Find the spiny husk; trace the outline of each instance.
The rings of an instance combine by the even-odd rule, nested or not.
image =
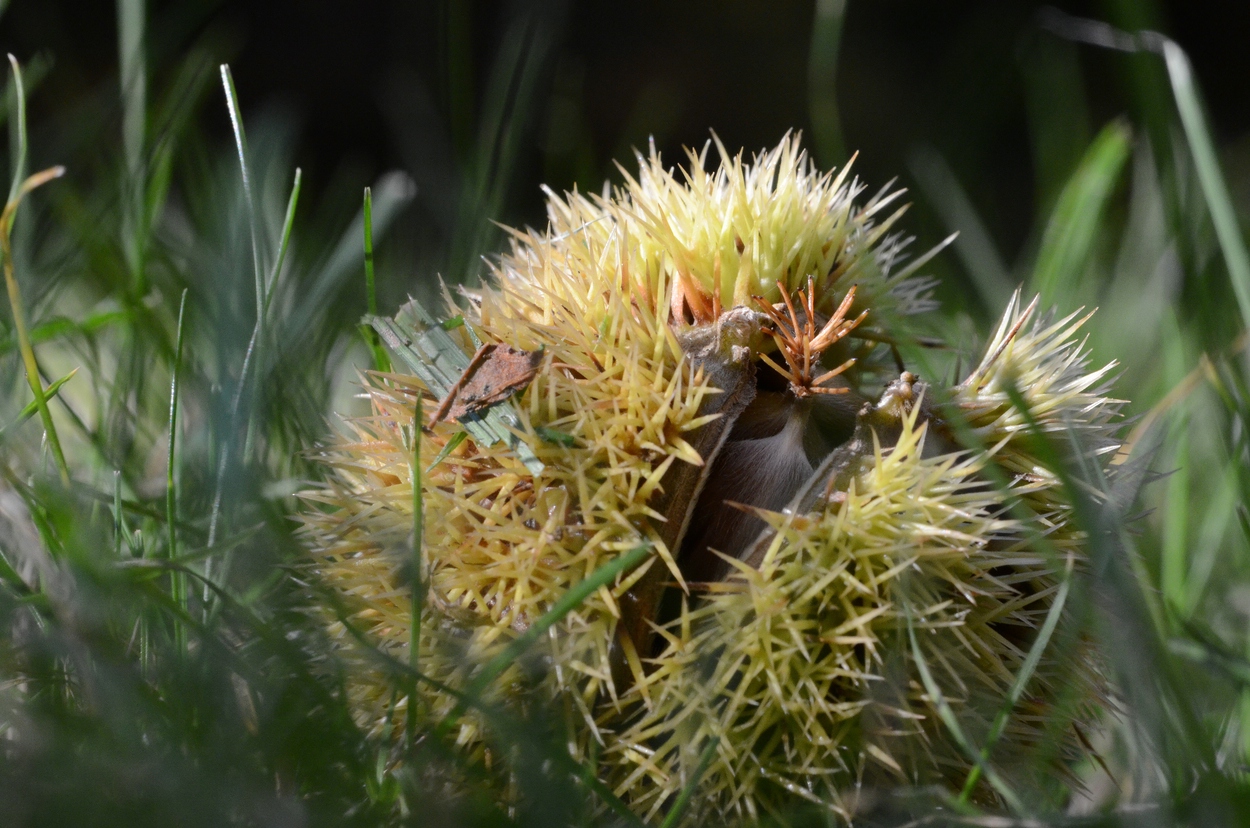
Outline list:
[[[428,520],[424,539],[431,603],[461,626],[476,655],[525,628],[568,588],[620,552],[649,542],[657,564],[681,580],[675,560],[657,530],[657,515],[650,502],[673,463],[704,465],[686,437],[711,421],[705,400],[719,392],[682,352],[672,315],[675,285],[686,278],[709,290],[715,273],[735,273],[734,290],[777,295],[777,281],[801,285],[809,276],[831,283],[834,271],[859,273],[868,293],[884,298],[903,281],[889,277],[888,262],[864,255],[883,234],[872,220],[886,196],[857,207],[858,183],[815,173],[794,138],[759,157],[753,166],[724,154],[716,175],[694,170],[690,186],[681,185],[654,154],[615,199],[551,196],[549,232],[521,234],[496,267],[496,287],[473,296],[465,316],[481,339],[547,352],[536,377],[517,401],[532,445],[547,469],[535,478],[507,454],[466,441],[426,476],[423,487]],[[311,544],[323,578],[366,606],[359,618],[368,634],[399,648],[408,640],[410,601],[402,565],[411,527],[411,427],[419,381],[401,374],[366,378],[374,415],[347,422],[352,435],[323,454],[336,473],[324,489],[306,495],[330,510],[308,515]],[[606,655],[620,611],[615,602],[643,572],[637,571],[583,606],[564,626],[579,632],[558,638],[560,681],[589,707],[601,694],[615,695]],[[455,423],[440,423],[422,437],[421,457],[435,457],[460,429]],[[571,447],[537,439],[534,426],[555,429],[571,437]],[[375,687],[374,714],[383,721],[389,694]],[[918,292],[909,284],[898,293],[916,305]],[[426,399],[426,421],[436,401]]]
[[[737,577],[702,599],[692,600],[664,635],[667,645],[644,682],[631,689],[637,715],[612,741],[616,790],[652,815],[684,787],[710,744],[715,752],[701,783],[705,816],[753,818],[804,797],[851,819],[866,787],[940,780],[960,788],[969,770],[968,756],[945,729],[901,633],[910,621],[930,670],[968,732],[982,736],[1022,666],[1033,634],[1050,611],[1063,571],[1083,563],[1083,533],[1069,522],[1070,505],[1056,478],[1029,453],[1024,418],[1007,400],[1006,382],[1019,387],[1043,431],[1092,439],[1094,455],[1115,449],[1113,419],[1119,404],[1100,388],[1113,365],[1092,372],[1074,334],[1084,320],[1069,317],[1020,330],[1032,308],[1022,310],[1016,296],[980,366],[953,393],[952,405],[989,451],[948,451],[951,425],[918,401],[900,406],[893,386],[865,421],[897,417],[898,435],[887,449],[876,439],[833,457],[816,479],[842,484],[805,506],[767,514],[766,551],[757,569],[735,562]],[[1082,645],[1065,656],[1046,651],[1027,695],[996,748],[1007,760],[1047,738],[1049,702],[1062,680],[1077,700],[1076,722],[1088,721],[1104,692],[1096,665]],[[1005,491],[985,483],[987,462],[1017,473]],[[1070,728],[1057,746],[1060,756],[1076,754],[1078,738]],[[1015,517],[1003,507],[1009,499],[1025,503],[1033,516]]]
[[[1032,633],[1051,606],[1059,572],[1079,559],[1082,545],[1058,483],[1026,449],[1026,423],[1010,404],[1006,385],[1014,381],[1047,429],[1089,435],[1100,455],[1114,445],[1114,403],[1101,395],[1107,371],[1087,372],[1072,318],[1021,330],[1025,313],[1014,301],[982,365],[954,389],[923,403],[924,388],[906,375],[860,414],[854,438],[830,455],[786,510],[754,509],[767,529],[730,578],[713,585],[688,584],[678,558],[685,524],[736,418],[753,399],[760,356],[773,347],[760,306],[810,290],[816,316],[827,319],[855,286],[853,315],[866,311],[872,337],[853,331],[828,350],[829,361],[860,360],[838,377],[847,399],[874,397],[881,387],[881,333],[907,339],[906,316],[928,306],[922,284],[890,270],[902,243],[884,235],[898,213],[877,220],[894,196],[884,191],[860,206],[858,182],[815,171],[792,137],[748,164],[723,152],[714,172],[704,172],[707,148],[679,179],[652,153],[621,189],[598,197],[550,194],[548,230],[518,232],[487,284],[458,310],[478,339],[544,353],[534,380],[513,399],[524,437],[545,467],[534,475],[503,445],[453,444],[461,426],[443,421],[419,433],[422,463],[447,453],[422,479],[424,605],[417,662],[425,676],[464,689],[476,668],[552,607],[575,584],[625,551],[645,544],[653,555],[564,617],[538,647],[542,670],[510,669],[493,687],[498,701],[520,703],[533,686],[567,712],[572,752],[597,755],[602,775],[640,813],[655,814],[683,788],[709,738],[718,741],[691,813],[746,818],[806,797],[849,815],[848,789],[872,781],[960,781],[970,765],[934,715],[934,701],[915,680],[914,659],[898,647],[900,624],[910,618],[946,697],[980,734],[1023,661]],[[356,637],[406,660],[411,639],[412,458],[416,399],[427,423],[438,404],[413,376],[374,373],[363,380],[373,414],[347,422],[348,434],[321,453],[333,474],[305,498],[321,506],[304,517],[317,576],[344,596],[349,616],[336,624],[351,672],[349,688],[363,721],[380,731],[400,725],[415,700],[432,722],[456,705],[451,696],[427,688],[409,700]],[[1046,700],[1062,670],[1048,654],[1002,740],[1004,752],[1039,740]],[[472,711],[459,722],[458,741],[485,759],[484,722]],[[658,618],[658,591],[678,589],[684,597],[672,622]],[[1016,476],[1006,493],[987,484],[982,470],[992,461]],[[1097,686],[1097,676],[1074,659],[1075,684]],[[1028,516],[1007,514],[1008,500],[1027,503]],[[657,647],[636,630],[659,630]],[[465,354],[474,350],[467,330],[460,329]]]
[[[709,321],[713,306],[724,309],[751,306],[753,295],[780,302],[779,281],[790,294],[813,280],[824,310],[854,284],[861,286],[852,315],[865,308],[880,316],[890,313],[913,314],[933,307],[924,290],[928,282],[890,277],[890,269],[908,240],[886,236],[906,208],[894,204],[904,191],[884,188],[862,204],[856,202],[866,189],[843,168],[838,174],[819,172],[801,150],[797,134],[747,163],[715,141],[720,163],[711,173],[705,169],[711,144],[700,153],[689,152],[689,167],[678,174],[665,167],[658,153],[638,157],[639,171],[636,178],[623,170],[625,186],[590,197],[575,191],[561,196],[547,189],[549,226],[545,232],[513,231],[512,249],[494,270],[505,315],[521,313],[533,320],[562,317],[558,306],[578,311],[589,326],[619,324],[619,310],[605,302],[602,292],[612,282],[637,309],[655,315],[669,312],[660,306],[684,297],[695,320]],[[679,323],[682,308],[669,317]]]
[[[1036,300],[1028,308],[1021,305],[1019,291],[1012,298],[997,329],[987,346],[985,358],[953,392],[962,417],[976,439],[988,445],[1005,438],[1011,439],[1016,450],[1004,458],[1013,472],[1049,475],[1018,438],[1032,428],[1021,409],[1011,401],[1008,387],[1014,387],[1025,401],[1027,410],[1043,435],[1060,438],[1061,445],[1075,439],[1081,449],[1094,457],[1104,457],[1119,448],[1117,420],[1123,401],[1108,396],[1111,376],[1117,365],[1114,361],[1098,369],[1091,369],[1084,340],[1075,338],[1082,326],[1093,316],[1078,311],[1056,321],[1048,315],[1035,319]]]

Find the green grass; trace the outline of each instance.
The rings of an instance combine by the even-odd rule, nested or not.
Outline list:
[[[12,186],[0,226],[8,307],[0,318],[0,811],[12,825],[583,825],[639,822],[565,747],[558,710],[517,721],[486,702],[488,685],[550,625],[618,572],[596,572],[479,675],[450,718],[375,738],[356,726],[319,606],[347,612],[311,579],[292,522],[299,483],[321,473],[304,452],[324,437],[331,412],[347,405],[356,368],[389,366],[389,357],[360,317],[410,283],[404,260],[386,257],[386,234],[413,193],[400,174],[354,183],[354,219],[331,187],[320,204],[303,200],[290,135],[266,122],[246,125],[233,80],[195,48],[156,85],[143,56],[143,3],[118,3],[120,96],[108,104],[118,121],[82,117],[80,140],[57,142],[66,151],[95,142],[117,149],[111,166],[86,151],[62,158],[69,175],[27,174],[28,158],[47,154],[29,143],[20,67],[14,62],[7,94]],[[1243,228],[1247,209],[1232,198],[1187,58],[1176,44],[1153,35],[1131,36],[1064,17],[1053,27],[1069,41],[1108,44],[1148,100],[1168,99],[1170,109],[1109,121],[1070,168],[1047,164],[1037,191],[1052,194],[1017,262],[1002,253],[945,158],[923,147],[911,159],[921,201],[961,236],[951,257],[974,292],[941,313],[950,330],[980,330],[1020,281],[1064,312],[1099,305],[1089,341],[1098,358],[1122,360],[1117,392],[1130,401],[1132,452],[1110,480],[1051,446],[1091,540],[1091,572],[1063,584],[1080,636],[1100,643],[1123,708],[1095,737],[1101,761],[1074,768],[1075,784],[1043,779],[1032,791],[1014,791],[996,775],[994,745],[1031,677],[1032,654],[985,742],[975,744],[949,709],[950,725],[976,767],[963,790],[899,790],[882,811],[878,824],[1059,825],[1227,825],[1250,823],[1250,430],[1246,320],[1250,320],[1250,266]],[[465,175],[446,260],[451,281],[469,280],[500,237],[494,225],[521,154],[551,46],[522,23],[506,33],[475,125],[467,78],[453,83],[453,135]],[[833,81],[846,3],[819,2],[811,42],[813,148],[830,163],[845,152]],[[505,809],[491,795],[498,774],[462,759],[448,736],[454,717],[473,706],[492,724],[491,743],[519,783],[518,805]],[[375,654],[398,698],[421,679],[420,666]],[[229,113],[233,144],[212,146],[200,128],[209,107]],[[967,795],[984,775],[1008,806],[1001,816],[974,806]],[[448,72],[463,62],[464,20],[449,20]],[[1073,636],[1050,618],[1034,647],[1073,645]],[[1063,112],[1040,113],[1032,128],[1042,138],[1063,130]],[[661,824],[678,825],[689,801],[683,793]],[[796,811],[794,823],[825,824],[822,816]]]

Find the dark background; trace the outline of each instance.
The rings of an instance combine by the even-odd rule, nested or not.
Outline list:
[[[421,239],[420,223],[438,222],[448,203],[440,193],[448,167],[470,168],[498,54],[519,30],[534,51],[538,77],[526,101],[516,157],[493,215],[509,223],[542,222],[538,186],[598,188],[617,158],[630,167],[629,150],[653,135],[661,151],[676,162],[682,146],[703,144],[713,128],[730,149],[772,146],[787,129],[809,127],[809,64],[814,4],[727,0],[616,2],[430,2],[310,0],[153,0],[148,41],[154,94],[188,49],[205,49],[231,65],[248,120],[279,111],[295,123],[295,162],[303,167],[307,190],[319,194],[335,176],[364,184],[384,169],[406,168],[420,187],[411,237]],[[1046,7],[1109,21],[1128,29],[1155,28],[1177,39],[1193,60],[1221,144],[1232,145],[1249,130],[1250,14],[1242,0],[1115,0],[1045,4],[1020,0],[939,3],[932,0],[849,0],[835,89],[846,148],[860,150],[859,171],[874,187],[897,175],[909,186],[908,157],[917,147],[932,146],[948,161],[1009,261],[1022,253],[1033,218],[1055,195],[1034,183],[1060,179],[1104,122],[1124,113],[1141,124],[1151,103],[1136,95],[1123,55],[1060,41],[1039,24]],[[52,69],[31,104],[33,117],[116,87],[116,28],[114,3],[65,0],[13,0],[0,25],[2,46],[26,62],[38,53],[52,59]],[[1043,146],[1028,126],[1038,109],[1071,110],[1070,129]],[[209,137],[226,146],[229,126],[216,88],[211,88],[200,118]],[[942,233],[922,203],[912,221],[923,243]],[[842,151],[814,147],[823,166],[842,162]]]

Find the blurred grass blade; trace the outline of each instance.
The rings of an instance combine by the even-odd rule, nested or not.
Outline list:
[[[1208,769],[1217,766],[1213,748],[1203,736],[1199,718],[1183,688],[1185,684],[1173,661],[1166,658],[1165,646],[1160,636],[1160,618],[1145,582],[1141,581],[1124,538],[1123,515],[1114,514],[1114,498],[1101,507],[1089,494],[1092,482],[1077,479],[1044,431],[1036,415],[1014,383],[1003,386],[1009,400],[1026,422],[1032,448],[1044,466],[1056,474],[1071,504],[1074,522],[1088,534],[1091,584],[1096,605],[1107,628],[1108,651],[1120,675],[1125,704],[1133,710],[1135,723],[1147,733],[1158,753],[1157,759],[1168,764],[1178,785],[1185,778],[1191,779],[1195,769]],[[1089,460],[1076,453],[1073,461]]]
[[[1098,46],[1132,52],[1142,50],[1157,52],[1163,58],[1173,96],[1202,190],[1230,276],[1244,326],[1250,327],[1250,259],[1233,202],[1219,164],[1218,155],[1205,117],[1190,62],[1184,50],[1170,38],[1153,31],[1143,31],[1133,34],[1116,29],[1102,22],[1073,17],[1055,10],[1048,10],[1046,25],[1061,36]]]
[[[943,157],[933,148],[921,145],[909,156],[909,167],[920,188],[941,217],[948,231],[960,233],[953,245],[985,308],[994,313],[1006,305],[1012,293],[1014,280],[987,229],[961,184]]]
[[[293,310],[275,323],[283,325],[283,334],[279,339],[279,347],[290,347],[299,342],[306,329],[324,310],[332,295],[349,279],[359,273],[364,213],[360,213],[343,233],[322,267],[301,289]],[[405,173],[393,171],[381,176],[372,186],[372,229],[375,240],[381,238],[415,194],[415,184]]]
[[[256,317],[231,405],[228,437],[222,444],[209,520],[208,546],[215,542],[221,511],[225,479],[230,463],[234,434],[241,422],[246,424],[242,448],[245,457],[251,452],[253,438],[252,410],[242,411],[243,402],[250,399],[254,379],[263,373],[263,362],[266,356],[266,313],[268,302],[258,221],[253,193],[253,183],[247,159],[247,141],[236,91],[228,65],[222,63],[220,71],[238,157],[251,243],[256,295]],[[299,190],[300,176],[297,171],[284,225],[279,257],[283,259]],[[228,571],[229,560],[228,556],[223,563],[223,570]]]
[[[166,519],[168,535],[167,557],[171,560],[177,559],[177,466],[176,462],[177,432],[179,423],[178,412],[182,357],[184,344],[184,327],[186,304],[188,289],[183,289],[179,305],[171,383],[168,426],[166,496]],[[171,598],[184,612],[188,611],[186,575],[180,572],[172,572],[170,578]],[[178,652],[186,654],[187,634],[185,626],[176,622],[175,635]]]
[[[0,442],[2,442],[9,432],[28,420],[39,411],[38,402],[33,400],[22,409],[14,420],[0,428]],[[70,373],[48,385],[44,392],[44,400],[51,400],[56,396],[62,386],[76,375],[79,369],[75,367]]]
[[[28,95],[36,89],[47,76],[53,64],[53,60],[46,54],[36,54],[30,58],[22,68],[22,95]],[[7,81],[4,89],[6,101],[11,102],[0,108],[0,124],[9,123],[9,118],[14,108],[11,103],[16,93],[15,87]],[[12,141],[10,146],[11,160],[15,159],[19,141],[18,136],[17,124],[13,123],[10,127]]]
[[[376,316],[378,312],[376,293],[372,220],[372,190],[367,186],[364,191],[363,209],[364,253],[367,313],[372,316]],[[369,325],[362,325],[362,332],[373,355],[374,369],[384,372],[391,370],[390,362],[376,332]]]
[[[288,249],[294,222],[294,218],[300,195],[302,179],[302,170],[297,167],[294,174],[294,178],[283,222],[282,233],[279,242],[278,252],[268,277],[263,316],[267,319],[275,287],[285,260]]]
[[[136,297],[146,293],[143,260],[146,234],[145,209],[145,151],[147,108],[147,70],[145,57],[146,39],[146,0],[117,0],[118,47],[120,67],[120,92],[122,104],[122,138],[126,175],[123,185],[122,237]]]
[[[33,346],[69,334],[89,335],[103,328],[127,321],[130,317],[126,311],[104,311],[90,316],[80,322],[63,317],[55,317],[34,327],[28,333]],[[17,348],[19,343],[11,339],[0,343],[0,354],[5,354]]]
[[[1222,673],[1227,679],[1239,685],[1244,689],[1250,689],[1250,662],[1245,655],[1228,646],[1215,632],[1208,627],[1195,621],[1185,621],[1182,626],[1188,638],[1174,637],[1168,643],[1169,651],[1187,660]]]
[[[113,471],[113,482],[112,512],[114,536],[114,549],[113,560],[120,560],[121,546],[123,535],[127,534],[122,506],[121,479],[121,471]]]
[[[1191,606],[1191,564],[1190,555],[1191,529],[1190,512],[1193,507],[1190,483],[1190,441],[1186,417],[1178,415],[1171,442],[1174,446],[1173,472],[1167,482],[1167,495],[1161,515],[1163,521],[1161,545],[1160,582],[1163,599],[1167,605],[1181,610],[1183,618]]]
[[[421,641],[421,630],[425,599],[424,560],[424,513],[420,448],[422,431],[423,395],[418,393],[415,400],[411,439],[412,443],[410,472],[411,478],[413,519],[412,548],[410,552],[411,580],[411,595],[409,663],[414,675],[419,672],[419,660]],[[409,744],[414,737],[417,712],[416,684],[414,680],[409,690],[409,700],[406,728]]]
[[[460,198],[460,212],[450,248],[450,281],[462,284],[477,271],[480,256],[490,248],[499,229],[492,222],[501,216],[506,195],[513,179],[529,125],[535,112],[540,81],[553,49],[551,11],[536,5],[515,7],[520,11],[505,33],[497,50],[483,98],[480,121],[473,159],[465,159],[465,168],[471,171]]]
[[[0,583],[4,584],[16,595],[26,598],[34,597],[37,593],[32,590],[30,586],[8,559],[11,552],[0,546]]]
[[[251,238],[256,294],[256,306],[258,315],[262,315],[265,304],[265,288],[261,249],[261,238],[257,225],[257,218],[253,189],[253,183],[247,160],[247,145],[242,116],[232,76],[228,64],[222,64],[220,70],[239,161],[244,193],[246,212]]]
[[[367,313],[371,315],[377,315],[378,311],[377,306],[375,282],[372,227],[372,195],[371,188],[367,187],[364,190],[362,214],[363,218],[364,240],[364,258],[366,285]]]
[[[847,157],[842,133],[836,85],[838,62],[848,2],[844,0],[817,0],[808,60],[808,105],[812,139],[818,159],[824,168],[842,165]]]
[[[1228,532],[1237,522],[1237,506],[1245,502],[1243,489],[1239,484],[1239,470],[1235,461],[1220,470],[1212,470],[1206,473],[1216,478],[1207,485],[1215,487],[1204,490],[1205,498],[1201,504],[1190,503],[1189,525],[1198,531],[1190,533],[1185,588],[1179,608],[1183,610],[1185,619],[1198,606],[1207,592],[1218,561],[1229,553]],[[1183,469],[1175,473],[1179,476],[1185,473]]]
[[[1076,287],[1081,283],[1091,256],[1104,211],[1130,153],[1131,129],[1122,121],[1113,121],[1101,131],[1089,148],[1077,169],[1064,187],[1047,225],[1038,254],[1031,287],[1043,297],[1044,302],[1069,311],[1073,302],[1068,297],[1076,294]]]
[[[366,316],[364,321],[373,327],[385,342],[415,373],[438,399],[444,399],[469,365],[469,359],[441,325],[413,298],[393,318]],[[522,423],[510,401],[506,400],[482,410],[466,414],[458,419],[474,439],[487,446],[505,442],[533,474],[540,474],[545,466],[518,432]]]
[[[168,194],[173,181],[176,150],[181,142],[194,128],[193,116],[214,78],[214,61],[204,50],[198,50],[191,53],[172,78],[163,79],[164,94],[152,108],[149,118],[148,132],[151,137],[146,164],[147,177],[143,207],[144,232],[150,235],[153,228],[163,216]]]
[[[17,200],[20,186],[25,177],[27,153],[27,129],[25,91],[21,67],[14,55],[8,54],[12,75],[12,106],[15,111],[12,130],[14,139],[11,149],[11,185],[7,200],[10,205]]]
[[[3,257],[3,270],[17,338],[29,386],[44,426],[46,436],[64,485],[70,482],[69,470],[51,414],[27,326],[19,286],[15,275],[11,243],[12,226],[18,207],[26,194],[45,183],[61,176],[65,171],[63,167],[54,167],[21,180],[15,177],[11,187],[11,197],[0,215],[0,253]],[[20,155],[25,159],[24,103],[20,105],[18,122],[23,129]],[[21,102],[20,67],[10,54],[17,91]]]
[[[1161,47],[1182,125],[1194,162],[1200,185],[1228,268],[1244,327],[1250,328],[1250,258],[1226,181],[1221,171],[1216,150],[1203,113],[1189,60],[1179,45],[1164,37]]]

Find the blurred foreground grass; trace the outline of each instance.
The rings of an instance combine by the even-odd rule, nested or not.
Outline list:
[[[354,373],[374,360],[356,324],[375,296],[364,278],[365,214],[346,221],[342,191],[324,187],[319,204],[301,198],[301,175],[291,167],[292,135],[273,122],[243,123],[228,72],[192,48],[155,83],[144,57],[144,4],[119,2],[119,87],[49,125],[27,125],[23,107],[48,65],[13,66],[6,93],[12,188],[0,227],[10,311],[0,315],[0,807],[8,825],[120,824],[239,825],[385,824],[548,825],[628,820],[565,754],[556,717],[500,722],[493,739],[521,785],[516,808],[495,805],[484,769],[465,764],[435,730],[372,739],[354,724],[316,605],[334,603],[309,581],[293,531],[294,491],[318,471],[300,453],[323,439],[331,412],[350,410]],[[1147,103],[1099,130],[1074,167],[1037,162],[1042,207],[1021,260],[1006,262],[950,166],[934,149],[918,148],[910,160],[919,199],[960,238],[953,247],[960,278],[946,289],[942,324],[962,333],[964,365],[1017,283],[1063,311],[1099,306],[1090,336],[1096,359],[1118,359],[1132,419],[1118,487],[1087,499],[1092,565],[1069,599],[1086,635],[1100,643],[1123,703],[1091,739],[1102,762],[1076,769],[1076,784],[1046,779],[1017,798],[1017,813],[983,814],[960,804],[957,792],[922,788],[891,793],[865,824],[1094,825],[1250,825],[1250,635],[1250,384],[1247,373],[1250,268],[1243,230],[1184,55],[1171,41],[1053,14],[1039,21],[1059,57],[1032,82],[1053,83],[1075,70],[1061,58],[1072,45],[1113,51]],[[522,22],[506,33],[478,120],[478,137],[441,205],[453,219],[441,261],[452,279],[471,279],[497,237],[486,220],[499,212],[536,98],[544,46]],[[387,250],[386,231],[414,193],[407,175],[391,172],[371,184],[368,230],[379,245],[378,293],[434,295],[431,274]],[[845,4],[818,3],[812,41],[812,78],[828,78],[835,63]],[[831,84],[812,83],[812,144],[824,158],[839,156],[843,142]],[[1054,147],[1071,113],[1039,104],[1030,123],[1039,148]],[[229,106],[236,142],[213,146],[197,126],[205,108]],[[32,157],[68,165],[58,180],[30,179]],[[397,694],[416,678],[391,663]],[[821,813],[795,814],[794,820],[825,824]],[[1073,483],[1095,493],[1105,480]]]

